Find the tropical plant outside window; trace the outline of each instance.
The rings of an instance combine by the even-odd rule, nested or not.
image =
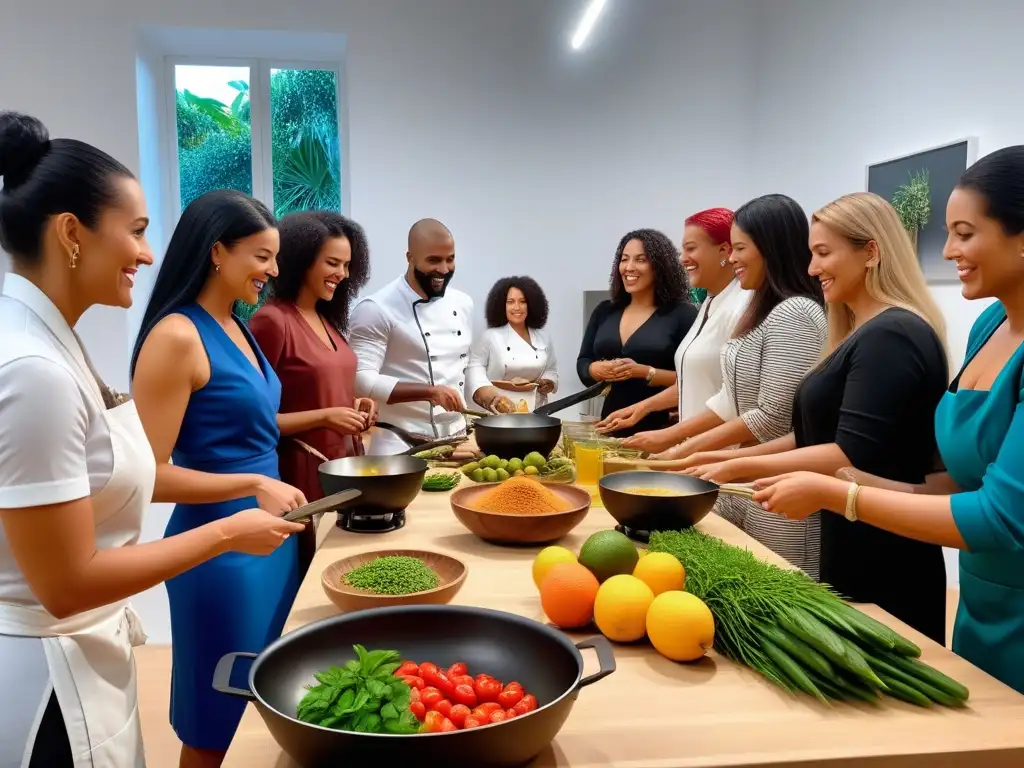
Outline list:
[[[175,65],[175,77],[178,172],[181,209],[209,190],[229,188],[252,194],[266,202],[278,217],[300,210],[341,210],[341,166],[336,71],[320,69],[270,69],[268,101],[269,123],[256,133],[269,137],[269,159],[265,148],[253,145],[250,68],[246,66],[215,66]],[[236,304],[236,312],[246,321],[267,298],[267,290],[257,305]],[[260,163],[266,188],[253,190],[254,163]]]

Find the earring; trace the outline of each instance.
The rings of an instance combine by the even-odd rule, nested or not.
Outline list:
[[[726,259],[727,260],[723,260],[720,262],[720,266],[724,267],[728,264],[728,260]]]
[[[69,257],[69,268],[74,269],[76,268],[80,250],[78,244],[73,244],[71,250]]]
[[[220,269],[220,265],[219,264],[215,264],[215,272],[218,273],[219,273]]]

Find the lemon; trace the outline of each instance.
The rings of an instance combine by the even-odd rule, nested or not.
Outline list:
[[[654,598],[649,607],[646,618],[646,632],[654,648],[664,656],[674,661],[692,661],[700,658],[714,645],[714,617],[706,604],[694,595],[681,591],[666,591]]]
[[[631,642],[643,638],[646,632],[646,618],[649,607],[655,598],[651,589],[642,581],[631,575],[620,574],[608,578],[597,591],[594,608],[594,620],[599,630],[609,639],[616,642]]]
[[[549,546],[540,551],[534,561],[532,568],[532,574],[535,584],[539,588],[544,578],[553,566],[560,563],[577,563],[576,554],[566,548],[558,546]]]
[[[664,592],[675,590],[683,590],[685,579],[685,571],[679,560],[671,554],[660,552],[654,552],[642,557],[637,564],[633,572],[634,575],[648,585],[656,596]]]

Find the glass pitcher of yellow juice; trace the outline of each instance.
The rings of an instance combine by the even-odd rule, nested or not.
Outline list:
[[[603,474],[604,447],[599,443],[587,442],[576,442],[573,447],[574,458],[577,476],[576,481],[578,485],[597,486]]]

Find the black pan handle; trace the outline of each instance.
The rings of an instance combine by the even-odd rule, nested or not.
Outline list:
[[[533,413],[539,415],[549,415],[594,398],[602,394],[606,388],[610,388],[610,384],[606,382],[597,382],[597,383],[575,394],[553,401],[534,409]]]
[[[597,635],[576,643],[576,648],[581,650],[591,648],[596,651],[600,670],[581,679],[577,687],[579,689],[599,681],[616,671],[616,664],[611,643],[602,635]]]
[[[244,658],[252,660],[257,658],[258,654],[249,652],[233,652],[225,655],[218,661],[214,673],[212,686],[217,692],[245,699],[249,701],[255,701],[255,696],[250,690],[233,687],[230,683],[231,675],[237,658]]]

